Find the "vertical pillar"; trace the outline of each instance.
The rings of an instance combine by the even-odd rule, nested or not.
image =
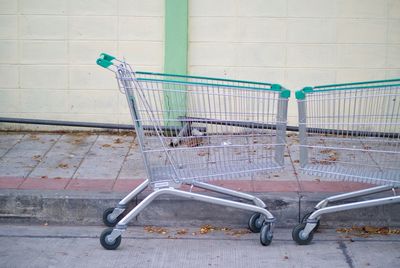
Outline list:
[[[181,74],[187,74],[188,41],[188,0],[165,0],[165,36],[164,59],[164,73]],[[179,125],[177,121],[175,121],[178,117],[186,115],[186,86],[174,86],[174,91],[167,90],[173,88],[166,86],[164,94],[164,108],[165,112],[164,117],[166,126],[175,126]],[[172,78],[173,80],[177,80],[176,78]]]

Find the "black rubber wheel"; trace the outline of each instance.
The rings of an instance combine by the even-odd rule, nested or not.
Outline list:
[[[273,233],[272,233],[270,224],[263,224],[262,228],[261,226],[260,237],[260,242],[263,246],[267,246],[271,244],[273,237]]]
[[[310,243],[312,241],[313,237],[313,232],[315,231],[310,232],[310,233],[307,238],[303,238],[301,235],[301,234],[304,229],[306,225],[306,223],[301,223],[294,227],[293,231],[292,232],[292,237],[295,242],[300,245],[306,245]]]
[[[302,223],[307,223],[307,221],[308,217],[315,211],[312,211],[307,213],[302,217],[301,222]],[[319,229],[320,225],[320,219],[319,221],[318,219],[317,224],[313,230],[315,232]]]
[[[100,242],[103,247],[104,248],[108,250],[114,250],[119,247],[119,246],[121,242],[121,236],[118,236],[113,242],[107,241],[107,236],[111,234],[113,230],[113,228],[106,228],[101,234],[100,238]]]
[[[263,218],[260,213],[254,213],[249,219],[248,226],[251,232],[255,233],[259,233],[263,225]]]
[[[122,214],[117,217],[117,218],[112,221],[110,221],[108,217],[114,210],[114,208],[107,208],[103,213],[103,218],[102,216],[103,222],[104,224],[109,227],[114,227],[122,218]]]

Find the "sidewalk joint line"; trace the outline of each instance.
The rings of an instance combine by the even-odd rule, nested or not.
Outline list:
[[[131,143],[129,144],[129,148],[126,153],[124,157],[123,161],[119,170],[117,174],[111,187],[111,191],[113,191],[115,185],[121,172],[124,165],[126,163],[127,157],[131,151],[133,147],[135,139],[135,137],[133,137],[133,139]]]
[[[44,154],[43,154],[41,159],[44,159],[47,154],[55,145],[60,139],[63,136],[59,134],[58,133],[58,137],[54,143],[50,146],[48,150],[46,150]],[[42,161],[38,161],[31,170],[25,177],[26,178],[28,178],[32,173],[38,166],[41,162]]]
[[[74,172],[71,176],[70,180],[68,182],[65,186],[64,189],[67,189],[71,183],[74,179],[74,177],[76,174],[78,170],[81,166],[83,162],[86,158],[87,155],[91,150],[96,143],[99,137],[99,134],[95,134],[96,136],[96,138],[88,149],[85,153]]]
[[[0,156],[0,159],[7,155],[17,144],[18,144],[24,139],[27,134],[23,134],[23,136],[17,140],[18,141],[14,143],[4,154]]]

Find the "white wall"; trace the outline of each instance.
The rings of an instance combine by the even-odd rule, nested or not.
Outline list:
[[[94,63],[101,51],[129,59],[139,69],[161,71],[163,66],[164,12],[164,0],[158,0],[5,0],[0,0],[0,116],[11,117],[122,123],[130,123],[129,111],[124,96],[117,91],[114,75],[98,66]],[[7,128],[22,127],[8,124],[0,127]],[[36,128],[31,125],[23,128]]]
[[[400,0],[189,0],[189,73],[194,74],[276,82],[294,90],[307,85],[400,77]],[[121,123],[130,123],[126,101],[116,88],[116,83],[112,74],[95,65],[95,60],[101,51],[125,57],[140,70],[163,71],[164,25],[164,0],[0,0],[0,117],[13,117]],[[296,107],[292,99],[290,114],[292,125],[296,122]],[[0,123],[0,128],[11,127]]]
[[[190,4],[189,59],[189,69],[192,74],[201,74],[276,82],[294,90],[307,86],[330,83],[391,78],[400,76],[400,0],[225,0],[191,0]],[[296,122],[296,105],[292,99],[289,114],[292,124]]]

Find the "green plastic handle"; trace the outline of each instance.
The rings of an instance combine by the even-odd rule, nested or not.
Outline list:
[[[100,66],[104,68],[107,68],[113,64],[112,61],[113,59],[114,61],[115,57],[107,54],[105,53],[101,53],[99,58],[96,61],[96,63]]]

